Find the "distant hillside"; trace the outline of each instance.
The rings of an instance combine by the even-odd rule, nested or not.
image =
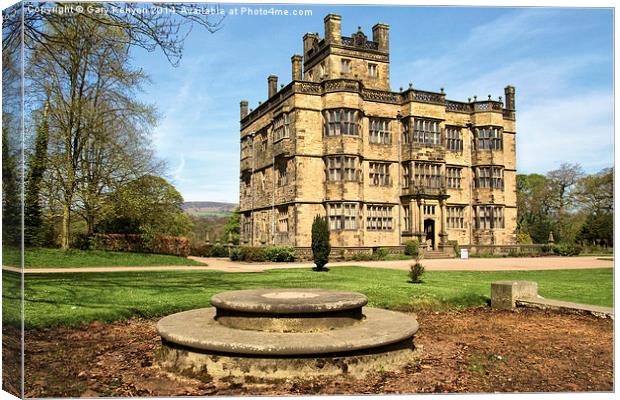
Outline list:
[[[182,208],[187,214],[200,217],[226,217],[232,214],[233,210],[237,207],[236,203],[215,202],[203,201],[198,201],[196,202],[185,202],[182,206]]]

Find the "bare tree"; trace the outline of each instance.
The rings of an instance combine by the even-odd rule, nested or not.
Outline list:
[[[558,214],[561,215],[569,208],[575,204],[575,194],[574,190],[575,186],[584,175],[581,165],[576,164],[562,163],[559,169],[548,172],[546,177],[549,179],[556,209]]]
[[[102,36],[98,39],[131,47],[136,46],[150,51],[161,50],[173,65],[177,65],[182,58],[184,42],[194,26],[197,25],[213,33],[221,28],[226,14],[219,5],[210,5],[213,12],[203,12],[204,4],[188,3],[159,3],[155,5],[147,3],[117,3],[111,2],[91,3],[40,2],[35,5],[42,8],[82,7],[83,11],[76,15],[89,20],[97,25],[119,31],[124,35],[109,37]],[[3,43],[3,50],[12,50],[20,46],[22,31],[28,48],[38,45],[48,50],[48,55],[53,55],[53,49],[50,44],[58,44],[62,39],[48,31],[47,27],[60,25],[69,16],[55,12],[37,12],[30,9],[26,3],[22,3],[22,9],[6,14],[3,25],[5,32]],[[139,12],[144,8],[157,6],[162,12]],[[89,6],[103,12],[89,12]],[[122,8],[127,12],[115,12]]]

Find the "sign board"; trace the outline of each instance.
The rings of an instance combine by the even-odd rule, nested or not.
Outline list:
[[[460,249],[460,258],[463,259],[468,259],[469,255],[469,253],[468,249]]]

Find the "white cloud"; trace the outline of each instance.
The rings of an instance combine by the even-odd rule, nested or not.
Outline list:
[[[517,115],[517,144],[518,168],[521,173],[544,172],[558,168],[563,162],[578,163],[584,166],[588,172],[595,172],[605,167],[613,165],[613,95],[602,92],[593,92],[589,93],[577,93],[568,97],[543,101]]]

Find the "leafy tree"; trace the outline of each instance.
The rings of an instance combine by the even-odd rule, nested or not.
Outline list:
[[[314,219],[312,226],[311,239],[311,244],[313,256],[313,260],[316,266],[316,271],[323,271],[325,270],[324,266],[328,263],[328,259],[331,251],[330,238],[328,225],[326,220],[320,216],[317,215]]]
[[[588,244],[592,244],[606,246],[613,246],[613,214],[611,213],[601,212],[603,213],[589,214],[586,219],[577,235],[577,241],[584,242]]]
[[[576,201],[585,209],[591,213],[597,214],[604,213],[612,213],[614,206],[613,168],[605,168],[598,173],[584,177],[577,183],[575,191],[576,195]]]
[[[146,175],[130,182],[109,196],[108,200],[110,217],[106,219],[96,227],[96,231],[110,233],[138,233],[144,235],[145,239],[149,240],[159,235],[185,236],[191,231],[191,221],[181,208],[183,199],[179,192],[169,183],[164,179],[158,176]]]
[[[3,58],[19,58],[23,49],[26,80],[33,107],[40,107],[42,101],[50,100],[50,165],[54,182],[45,185],[54,188],[50,192],[49,207],[54,209],[60,204],[62,223],[60,247],[69,248],[72,218],[76,209],[84,219],[90,233],[103,210],[103,201],[106,193],[116,190],[122,184],[145,174],[157,174],[159,170],[142,161],[149,158],[149,151],[140,143],[155,121],[153,108],[136,102],[136,93],[145,77],[140,69],[129,69],[130,51],[133,47],[140,47],[149,51],[160,49],[174,66],[181,60],[184,40],[193,25],[199,25],[212,32],[218,30],[223,18],[222,14],[207,14],[195,11],[202,5],[161,3],[156,6],[168,8],[171,12],[152,13],[134,12],[113,12],[110,7],[119,7],[114,3],[84,3],[84,10],[91,6],[110,11],[97,13],[87,12],[71,14],[28,12],[23,14],[19,7],[13,12],[4,14],[3,29]],[[123,3],[124,8],[144,8],[143,4]],[[50,7],[57,3],[41,2],[40,7]]]
[[[525,175],[521,174],[517,176],[517,230],[518,234],[524,234],[528,235],[537,243],[546,243],[551,231],[557,236],[557,231],[552,222],[552,215],[553,205],[552,194],[549,188],[550,184],[548,179],[544,175],[536,174]]]
[[[37,127],[34,152],[29,158],[27,178],[25,184],[24,217],[24,241],[26,245],[33,246],[41,246],[41,241],[42,214],[41,205],[41,195],[42,183],[47,167],[47,153],[49,133],[49,129],[47,120],[48,108],[48,104],[46,104],[43,111],[40,122]]]
[[[605,168],[596,174],[590,175],[585,177],[579,181],[575,190],[577,201],[587,215],[576,237],[578,241],[586,242],[589,244],[598,244],[608,246],[613,245],[613,219],[614,203],[613,176],[613,168]]]
[[[238,245],[240,240],[240,216],[239,207],[236,207],[233,211],[232,215],[228,219],[224,227],[224,234],[222,238],[222,242],[228,242],[230,239],[234,245]]]

